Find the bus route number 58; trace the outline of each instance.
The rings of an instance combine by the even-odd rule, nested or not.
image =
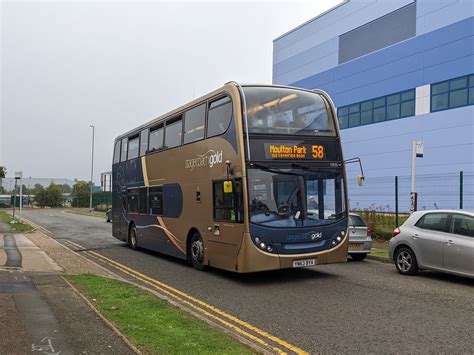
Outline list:
[[[315,159],[323,159],[324,157],[324,147],[321,145],[312,145],[312,158]]]

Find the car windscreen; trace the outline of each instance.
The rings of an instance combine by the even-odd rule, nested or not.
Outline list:
[[[359,216],[353,215],[349,215],[349,226],[360,227],[366,227],[366,225],[362,218]]]

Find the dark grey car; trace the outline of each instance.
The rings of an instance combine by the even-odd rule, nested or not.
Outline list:
[[[389,257],[395,264],[398,271],[404,275],[414,275],[420,269],[426,269],[470,277],[474,277],[474,213],[462,210],[436,210],[432,211],[421,211],[415,212],[407,219],[403,225],[395,229],[389,244]]]

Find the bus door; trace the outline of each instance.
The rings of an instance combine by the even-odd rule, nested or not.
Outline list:
[[[234,179],[232,180],[216,180],[212,182],[213,186],[213,211],[212,222],[208,227],[208,255],[211,265],[220,267],[231,270],[235,269],[236,260],[244,231],[243,218],[242,179]]]

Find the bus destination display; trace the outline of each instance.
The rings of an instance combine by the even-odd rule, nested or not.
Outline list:
[[[320,144],[295,144],[269,143],[265,143],[265,158],[268,159],[325,159],[325,147]]]

